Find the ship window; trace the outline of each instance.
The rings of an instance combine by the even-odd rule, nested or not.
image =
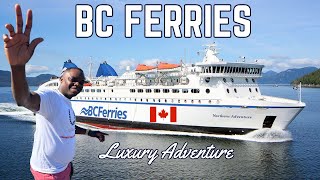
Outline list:
[[[194,103],[194,100],[191,100],[191,103]]]
[[[201,100],[198,100],[199,105],[201,102]]]
[[[135,89],[130,89],[131,94],[132,93],[135,93]]]
[[[138,93],[143,93],[143,89],[138,89]]]
[[[247,83],[249,82],[248,78],[245,79]]]
[[[113,93],[113,89],[111,89],[112,94]]]
[[[155,102],[155,99],[153,99],[153,102]]]
[[[217,73],[220,73],[220,66],[218,66],[217,69]]]
[[[97,92],[100,93],[101,91],[101,89],[97,89]]]
[[[144,99],[141,99],[141,103],[143,100]]]
[[[105,92],[105,89],[102,91]]]
[[[169,93],[169,89],[163,89],[163,93]]]
[[[230,93],[229,89],[225,90],[228,92],[226,93]]]
[[[148,102],[148,99],[146,99],[146,102]]]
[[[184,100],[185,103],[187,103],[187,100]]]
[[[237,93],[237,89],[235,88],[234,87],[234,92]]]
[[[150,89],[146,89],[146,93],[151,93],[153,91]]]
[[[198,89],[191,89],[191,93],[199,93],[201,91]]]
[[[224,67],[221,67],[221,73],[224,73]]]
[[[95,92],[95,89],[91,89],[91,92]]]
[[[255,83],[255,79],[252,79],[252,82]]]
[[[258,90],[259,89],[255,88],[256,92],[258,92]]]
[[[211,104],[211,100],[207,101]]]
[[[216,70],[216,67],[215,66],[211,67],[213,68],[212,71],[214,74]]]
[[[252,91],[250,87],[249,90],[250,94]]]
[[[232,84],[234,81],[234,79],[232,77],[231,80]]]
[[[161,102],[160,98],[159,100],[158,98],[158,102]]]
[[[210,77],[206,77],[205,80],[206,83],[209,83],[210,81]]]
[[[210,89],[206,89],[206,93],[209,94],[210,93]]]
[[[188,93],[188,89],[182,89],[182,93]]]
[[[223,81],[226,83],[227,82],[225,77],[224,79],[223,77]]]
[[[167,99],[165,99],[165,102],[167,102]]]
[[[84,92],[84,89],[82,89],[81,92]]]
[[[172,89],[172,93],[179,93],[179,89]]]
[[[178,100],[178,103],[180,103],[180,100]]]
[[[154,89],[154,93],[160,93],[160,89]]]

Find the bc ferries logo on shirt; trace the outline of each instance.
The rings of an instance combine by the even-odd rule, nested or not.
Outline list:
[[[90,106],[87,108],[82,108],[80,114],[86,115],[87,116],[102,117],[114,119],[126,119],[127,117],[127,111],[118,110],[117,108],[113,109],[105,109],[104,107],[100,106]]]

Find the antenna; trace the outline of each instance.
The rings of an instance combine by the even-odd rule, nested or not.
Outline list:
[[[89,77],[91,80],[92,77],[91,72],[93,63],[92,62],[92,58],[90,55],[90,60],[88,64],[89,64]]]

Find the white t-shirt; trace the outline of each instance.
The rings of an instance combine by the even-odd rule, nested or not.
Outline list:
[[[34,136],[34,141],[30,164],[33,169],[39,172],[51,174],[59,173],[66,169],[69,163],[73,160],[75,153],[75,115],[71,105],[71,101],[61,94],[59,90],[52,90],[44,88],[40,88],[35,92],[40,95],[40,109],[36,115],[36,130]]]

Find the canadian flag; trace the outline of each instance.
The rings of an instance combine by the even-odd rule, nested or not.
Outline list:
[[[150,110],[150,122],[177,122],[177,118],[176,113],[177,112],[176,107],[165,108],[161,108],[153,107],[151,105]]]

